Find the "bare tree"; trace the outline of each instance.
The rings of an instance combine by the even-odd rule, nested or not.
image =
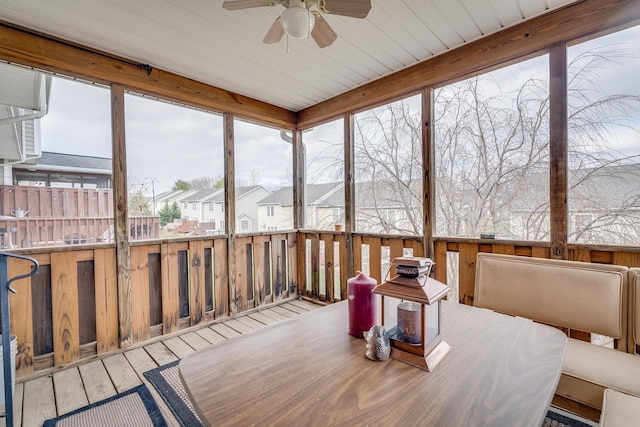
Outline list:
[[[361,231],[422,235],[421,156],[421,119],[419,110],[412,104],[405,101],[399,101],[357,115],[355,121],[355,160],[356,204],[357,208],[356,227]]]
[[[214,189],[223,188],[224,184],[224,178],[220,176],[201,176],[203,177],[194,178],[188,182],[190,189],[199,190]]]
[[[510,88],[491,73],[441,87],[435,93],[436,168],[435,172],[437,223],[437,235],[477,237],[483,232],[495,232],[498,237],[527,240],[545,240],[549,238],[549,111],[548,80],[529,76]],[[640,95],[606,93],[592,73],[598,67],[606,67],[621,56],[609,47],[580,54],[569,64],[570,206],[571,240],[601,243],[630,243],[640,237],[640,155],[622,155],[612,146],[611,138],[618,127],[625,126],[638,134],[638,126],[631,120],[640,108]],[[356,115],[355,160],[357,223],[358,231],[422,234],[421,189],[421,118],[419,108],[412,108],[413,100],[403,100]]]

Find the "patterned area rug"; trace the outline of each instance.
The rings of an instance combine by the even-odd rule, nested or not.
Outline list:
[[[45,421],[43,427],[121,427],[166,427],[167,425],[156,403],[145,385],[140,386],[99,402],[92,404],[56,418]]]
[[[179,360],[165,365],[164,365],[144,373],[145,377],[150,381],[165,401],[173,413],[180,424],[184,427],[197,427],[204,426],[196,414],[195,409],[189,399],[183,386],[179,375],[178,366]]]
[[[542,427],[589,427],[598,426],[598,424],[566,412],[552,406],[549,410],[543,423]]]

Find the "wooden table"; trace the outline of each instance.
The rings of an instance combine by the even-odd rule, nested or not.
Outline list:
[[[506,316],[487,310],[446,302],[443,306],[443,337],[453,348],[433,372],[427,372],[392,359],[382,362],[371,361],[365,357],[365,341],[348,335],[347,304],[343,301],[264,328],[255,332],[233,338],[184,358],[179,365],[183,382],[202,419],[213,425],[302,425],[389,426],[393,425],[452,426],[541,426],[560,376],[567,339],[559,330],[523,319]]]

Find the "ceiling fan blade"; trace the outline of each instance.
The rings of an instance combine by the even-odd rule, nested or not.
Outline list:
[[[319,12],[313,12],[315,19],[315,23],[314,27],[311,32],[311,36],[319,47],[322,48],[326,47],[330,45],[336,40],[337,36],[333,30]]]
[[[325,13],[358,18],[365,18],[368,14],[371,8],[371,0],[318,0],[318,6],[319,10]]]
[[[276,4],[276,1],[264,0],[235,0],[231,1],[227,1],[223,2],[223,8],[229,10],[237,10],[241,9],[259,7],[272,6]]]
[[[280,17],[278,17],[272,25],[265,36],[263,40],[264,43],[269,44],[275,43],[281,40],[284,34],[284,31],[282,26]]]

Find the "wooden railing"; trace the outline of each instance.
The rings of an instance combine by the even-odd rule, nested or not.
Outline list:
[[[235,295],[235,308],[239,312],[271,302],[276,302],[295,294],[296,260],[296,232],[285,234],[265,234],[237,237],[235,258],[239,260],[234,281],[228,278],[228,236],[131,243],[131,343],[143,342],[151,338],[227,316],[230,312],[230,295]],[[115,245],[99,244],[19,251],[37,259],[41,269],[34,277],[14,282],[17,293],[11,296],[11,329],[18,339],[18,354],[16,358],[17,377],[28,377],[42,371],[76,362],[120,348],[117,275]],[[9,263],[9,275],[13,276],[28,271],[28,262],[11,259]]]
[[[479,252],[507,254],[543,258],[550,258],[549,242],[494,241],[490,240],[455,238],[434,238],[435,279],[447,283],[453,277],[457,283],[456,293],[460,303],[473,305],[476,268],[476,257]],[[630,267],[640,267],[640,247],[630,247],[604,246],[569,244],[569,260],[577,261],[619,265]],[[570,337],[586,341],[592,341],[592,335],[585,332],[560,328]],[[597,337],[601,344],[609,342],[616,348],[618,343],[605,337]],[[449,262],[449,254],[457,254],[457,264]]]
[[[253,235],[198,237],[172,240],[132,242],[130,247],[131,281],[131,344],[140,342],[298,295],[329,303],[347,298],[347,278],[359,270],[380,281],[384,280],[391,259],[405,255],[424,256],[422,237],[353,234],[348,250],[348,236],[342,232],[304,232],[264,233]],[[52,368],[74,363],[117,350],[121,347],[119,332],[118,291],[115,244],[94,244],[17,251],[37,258],[41,266],[40,272],[32,278],[13,282],[18,294],[11,295],[11,331],[18,337],[17,376],[27,378]],[[435,278],[447,283],[447,270],[455,268],[460,303],[472,304],[475,278],[475,260],[478,252],[504,253],[549,258],[548,243],[501,241],[470,239],[436,238],[434,244]],[[575,246],[570,247],[570,259],[640,267],[640,248]],[[12,259],[9,263],[9,276],[28,272],[28,263]],[[232,256],[235,264],[234,276],[229,278],[229,260]],[[452,254],[457,254],[457,265],[448,262]],[[235,251],[230,258],[228,251],[230,247]]]
[[[459,301],[466,304],[472,305],[474,300],[475,268],[476,256],[480,252],[507,254],[545,258],[550,258],[549,242],[496,241],[477,239],[453,238],[434,238],[434,244],[435,278],[447,284],[449,276],[448,271],[451,267],[448,263],[447,253],[457,253],[459,261],[453,276],[457,276]],[[640,247],[604,246],[569,244],[569,260],[620,265],[631,267],[640,267]]]
[[[344,232],[300,232],[298,245],[300,274],[297,281],[305,286],[299,287],[300,294],[323,301],[330,302],[347,299],[347,280],[351,274],[361,271],[374,278],[380,283],[387,273],[391,259],[404,255],[423,256],[424,252],[422,237],[418,236],[377,235],[353,234],[353,247],[350,254],[347,245],[347,240]],[[349,261],[353,262],[353,273],[349,273],[348,268]]]

